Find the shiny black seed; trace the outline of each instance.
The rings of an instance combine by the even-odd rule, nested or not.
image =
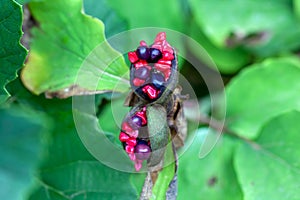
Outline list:
[[[142,68],[137,68],[139,69],[135,70],[134,75],[136,78],[143,79],[143,80],[147,79],[147,76],[148,78],[150,73],[149,69],[148,69],[145,67],[140,67]]]
[[[138,47],[136,51],[138,58],[144,60],[148,60],[150,56],[150,53],[149,48],[148,48],[144,46],[139,46],[141,47]]]
[[[150,156],[151,152],[151,148],[149,146],[145,141],[141,142],[140,143],[141,139],[136,146],[135,149],[135,154],[137,159],[142,160],[147,160]]]
[[[153,73],[152,72],[151,81],[156,88],[160,89],[163,85],[165,82],[164,77],[162,73]]]
[[[160,50],[153,48],[148,49],[150,50],[150,56],[148,60],[149,63],[156,63],[158,60],[162,58],[162,54]]]
[[[142,121],[141,117],[135,115],[135,116],[132,117],[131,120],[132,118],[132,123],[137,126],[140,127],[142,126]]]

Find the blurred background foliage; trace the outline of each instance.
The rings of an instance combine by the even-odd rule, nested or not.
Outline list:
[[[228,199],[232,200],[279,199],[300,200],[299,188],[300,184],[300,151],[297,145],[300,140],[299,128],[300,112],[300,63],[299,59],[300,41],[300,2],[296,0],[224,0],[177,0],[153,1],[137,0],[126,1],[118,0],[18,0],[0,0],[1,9],[0,14],[0,122],[1,126],[0,141],[0,175],[0,199],[89,199],[138,199],[145,175],[119,172],[100,163],[86,150],[77,134],[73,120],[72,109],[72,99],[46,98],[44,93],[51,97],[72,84],[83,60],[96,45],[108,38],[123,31],[146,27],[158,27],[171,29],[185,34],[199,43],[207,51],[217,68],[208,60],[202,58],[202,54],[193,45],[185,44],[184,49],[196,59],[204,74],[198,74],[188,62],[181,62],[181,74],[187,77],[197,96],[204,115],[210,116],[209,92],[202,76],[207,76],[212,84],[217,74],[221,73],[225,86],[227,103],[226,108],[227,114],[225,123],[227,134],[222,135],[212,152],[204,158],[199,159],[199,149],[208,134],[216,134],[204,124],[189,132],[190,145],[179,159],[178,186],[178,199]],[[103,123],[108,138],[118,146],[118,127],[112,119],[110,107],[111,97],[110,93],[96,95],[96,107],[100,123]],[[122,57],[112,64],[118,71],[108,71],[117,77],[115,81],[127,79],[121,76],[127,71],[126,60]],[[107,53],[100,52],[104,59],[109,59],[117,54],[107,43]],[[114,86],[104,76],[102,84],[110,90]],[[122,107],[123,99],[117,99],[116,106]],[[26,49],[19,43],[20,38],[28,50],[26,58]],[[186,116],[193,116],[190,110],[186,110]],[[95,57],[92,61],[97,62],[103,58]],[[127,91],[125,86],[118,91]],[[217,94],[221,88],[214,88]],[[24,36],[21,31],[22,19]],[[105,89],[99,86],[99,90]],[[97,77],[96,71],[93,76]]]

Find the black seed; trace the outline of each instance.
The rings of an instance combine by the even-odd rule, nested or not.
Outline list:
[[[140,68],[136,70],[135,69],[134,76],[137,78],[142,79],[144,80],[148,78],[146,77],[149,77],[150,72],[146,67],[142,67]]]
[[[165,82],[164,77],[162,73],[153,73],[152,72],[151,81],[156,88],[160,89],[163,85]]]
[[[132,123],[139,127],[143,126],[142,125],[142,121],[141,117],[135,115],[135,116],[132,117],[131,120],[132,118]]]
[[[160,50],[154,48],[150,48],[150,56],[148,60],[146,60],[150,63],[155,63],[160,59],[162,58],[162,54]]]
[[[141,46],[137,48],[136,52],[138,57],[143,60],[148,60],[150,56],[150,53],[149,48],[148,48],[144,46]]]
[[[142,141],[144,140],[139,140],[138,143],[135,148],[135,156],[136,154],[137,159],[141,160],[145,160],[149,158],[151,153],[151,149],[147,143],[148,142]]]

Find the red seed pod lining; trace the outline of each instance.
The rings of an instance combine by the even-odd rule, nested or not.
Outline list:
[[[136,112],[131,116],[127,116],[122,123],[122,129],[119,136],[119,139],[123,144],[124,149],[128,155],[131,160],[134,161],[136,171],[139,171],[141,169],[143,160],[147,160],[150,156],[151,152],[150,142],[143,139],[139,138],[139,129],[142,127],[147,125],[146,108],[147,107],[144,107]]]

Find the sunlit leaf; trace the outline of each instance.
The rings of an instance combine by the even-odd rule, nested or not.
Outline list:
[[[62,98],[74,95],[78,95],[96,93],[101,93],[111,91],[117,91],[122,92],[128,90],[129,84],[127,75],[128,69],[123,58],[120,53],[111,48],[105,40],[103,23],[97,19],[82,13],[82,0],[69,1],[67,0],[56,0],[52,1],[46,1],[32,2],[29,4],[32,15],[40,25],[32,30],[33,38],[31,44],[31,49],[27,64],[22,72],[22,80],[27,88],[37,95],[46,91],[49,97],[57,96]]]

